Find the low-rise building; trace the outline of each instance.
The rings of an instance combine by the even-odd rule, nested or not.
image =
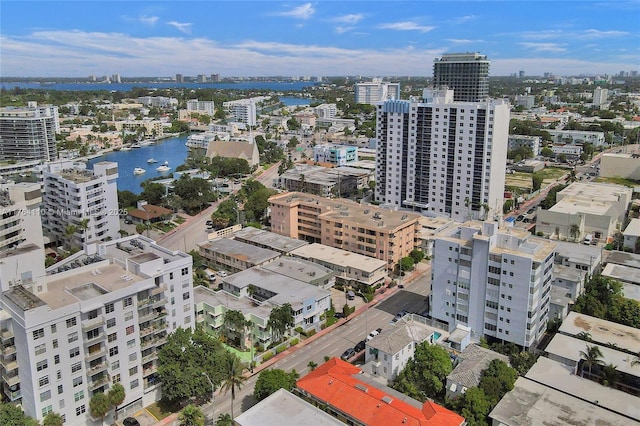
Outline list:
[[[310,243],[296,239],[295,239],[253,227],[246,227],[233,233],[232,237],[234,240],[249,244],[266,249],[276,251],[282,255],[287,255],[296,249],[307,245]]]
[[[613,235],[623,221],[632,196],[632,189],[621,185],[586,182],[575,182],[556,194],[556,204],[547,210],[538,209],[537,216],[536,230],[553,239],[580,241],[588,234],[599,240],[604,240]]]
[[[605,142],[604,132],[573,130],[561,130],[547,129],[554,143],[567,144],[580,144],[589,143],[595,146],[603,146]]]
[[[346,146],[330,144],[321,144],[313,147],[314,162],[324,162],[333,164],[337,166],[341,166],[348,165],[354,162],[358,161],[358,147],[352,146]]]
[[[524,147],[530,147],[535,157],[536,156],[539,155],[541,147],[542,139],[540,136],[518,135],[509,135],[508,140],[508,149],[513,150]]]
[[[297,392],[314,405],[326,408],[327,412],[345,423],[356,426],[423,425],[462,426],[466,423],[463,417],[429,400],[421,403],[367,378],[361,369],[334,357],[297,381]]]
[[[335,283],[335,279],[334,272],[330,269],[319,264],[302,259],[286,256],[282,256],[273,262],[262,265],[263,269],[277,273],[321,288],[328,289],[332,287]]]
[[[602,177],[606,177],[610,178],[617,177],[635,180],[640,180],[640,156],[636,153],[605,153],[601,156],[599,175]]]
[[[318,242],[328,246],[343,249],[385,261],[389,268],[393,268],[402,258],[407,256],[416,246],[416,235],[419,228],[418,220],[419,215],[411,213],[381,209],[374,206],[361,205],[350,200],[338,199],[327,199],[319,196],[295,192],[276,194],[270,198],[272,232],[311,242]]]
[[[285,171],[279,178],[279,186],[289,191],[300,191],[325,197],[347,197],[356,194],[359,189],[367,188],[369,183],[374,173],[370,170],[352,167],[326,167],[308,164],[298,164],[295,168]]]
[[[289,255],[299,258],[307,260],[324,266],[333,271],[337,279],[344,283],[354,286],[358,285],[373,286],[383,283],[386,276],[386,264],[384,261],[317,243],[313,243],[298,248],[291,251]]]
[[[407,314],[396,322],[383,328],[381,332],[372,339],[366,342],[365,355],[365,364],[362,369],[371,375],[384,378],[389,382],[393,381],[404,368],[409,360],[414,357],[416,346],[426,341],[433,345],[438,341],[447,337],[447,333],[442,330],[436,329],[426,324],[426,319],[415,314]]]
[[[204,261],[207,266],[217,269],[222,269],[233,273],[245,270],[256,266],[260,266],[273,261],[281,255],[277,252],[248,244],[228,238],[223,238],[201,243],[198,244],[198,250]]]
[[[246,160],[250,167],[259,165],[259,153],[257,144],[249,142],[239,141],[232,141],[210,140],[207,149],[206,156],[209,158],[213,158],[217,156],[224,158],[237,158]]]
[[[478,386],[482,377],[483,372],[493,360],[500,360],[509,365],[509,358],[506,356],[480,346],[476,344],[471,344],[464,349],[456,358],[454,362],[454,370],[446,377],[446,399],[455,398],[465,393],[467,389]]]
[[[638,241],[640,238],[640,219],[632,219],[627,226],[623,232],[624,240],[623,246],[631,250],[635,251],[638,246],[639,248]]]

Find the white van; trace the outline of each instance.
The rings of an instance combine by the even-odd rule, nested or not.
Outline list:
[[[593,235],[591,234],[587,234],[584,239],[583,242],[584,245],[591,245],[593,240]]]
[[[216,280],[216,276],[215,272],[209,269],[205,269],[205,271],[204,271],[208,278],[210,282],[214,282]]]

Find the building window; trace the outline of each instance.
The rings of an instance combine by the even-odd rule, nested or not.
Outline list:
[[[35,347],[35,355],[40,355],[46,352],[46,348],[45,344],[40,344]]]
[[[125,313],[125,321],[129,321],[129,320],[133,319],[133,311],[130,311]]]
[[[57,326],[56,324],[52,324],[51,327],[51,333],[54,334],[57,332]]]
[[[169,279],[172,280],[173,280],[174,275],[172,271],[169,275]]]
[[[56,339],[55,338],[52,342],[53,347],[54,349],[58,348],[58,340]]]
[[[77,325],[77,322],[76,317],[74,317],[66,320],[66,324],[67,328],[69,328]]]
[[[110,356],[114,356],[118,354],[119,352],[119,348],[116,346],[109,349],[109,354]]]
[[[41,371],[47,368],[48,366],[48,361],[46,360],[42,360],[44,361],[39,361],[37,364],[37,371]]]
[[[138,387],[139,383],[138,379],[136,379],[130,382],[130,389],[133,389]]]
[[[81,364],[82,363],[78,362],[74,364],[73,364],[71,368],[72,373],[75,373],[81,370],[82,368]]]
[[[131,362],[136,360],[137,358],[137,352],[134,352],[129,354],[129,361]]]
[[[110,343],[117,340],[117,333],[113,333],[108,335],[108,342]]]
[[[38,381],[40,387],[44,386],[49,384],[49,377],[48,375],[46,376],[40,377]]]
[[[84,399],[84,391],[82,390],[78,392],[77,391],[74,395],[74,399],[76,403],[77,402],[83,399]]]
[[[188,300],[190,298],[190,294],[189,292],[185,292],[184,294],[183,292],[183,300]]]
[[[134,347],[135,345],[135,339],[132,339],[127,342],[127,347],[130,348]]]
[[[129,369],[129,375],[132,376],[138,373],[138,367],[136,366]]]
[[[123,307],[125,308],[132,305],[132,298],[130,297],[128,297],[123,300]]]
[[[76,416],[79,416],[85,413],[86,412],[86,408],[85,405],[81,405],[80,407],[76,407]]]
[[[59,364],[60,362],[60,357],[57,353],[55,356],[54,354],[54,362],[55,364]]]
[[[119,373],[114,375],[113,374],[112,380],[112,384],[115,384],[120,382],[121,381],[121,377]]]
[[[52,410],[52,405],[50,405],[43,408],[42,409],[42,416],[45,417],[54,410]]]
[[[106,305],[105,306],[105,311],[108,315],[108,313],[113,313],[114,311],[114,303],[110,303]]]
[[[132,325],[127,327],[126,328],[126,335],[130,335],[134,333],[134,326]]]
[[[189,271],[189,270],[188,266],[187,268],[182,268],[181,271],[181,275],[183,276],[188,275]]]
[[[71,349],[69,352],[70,358],[73,358],[79,355],[79,347],[78,347]]]
[[[63,392],[63,385],[58,385],[57,390],[58,390],[58,394],[62,394]]]
[[[112,362],[111,367],[112,370],[120,369],[119,368],[120,365],[119,360]]]
[[[112,318],[107,320],[107,328],[111,328],[115,326],[116,324],[116,319],[114,318]]]
[[[49,390],[46,391],[41,393],[40,396],[40,401],[43,402],[51,398],[51,391]]]
[[[42,329],[34,330],[33,333],[33,339],[36,340],[41,338],[44,337],[44,329],[40,328]]]
[[[70,343],[74,342],[78,340],[78,333],[76,332],[74,332],[68,335],[68,343]]]
[[[73,387],[76,387],[82,385],[83,381],[83,379],[81,375],[80,377],[74,378],[73,381]]]

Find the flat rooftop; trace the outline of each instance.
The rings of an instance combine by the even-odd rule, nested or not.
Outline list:
[[[223,238],[197,244],[198,246],[235,259],[253,264],[260,264],[274,259],[280,256],[278,252],[228,238]]]
[[[570,198],[606,203],[617,203],[619,200],[618,194],[625,193],[631,194],[632,189],[622,185],[611,184],[590,182],[574,182],[558,193],[563,198],[567,197]]]
[[[246,298],[239,298],[222,290],[216,291],[210,289],[202,286],[198,286],[194,288],[194,304],[204,303],[212,307],[219,306],[224,306],[230,310],[236,310],[241,312],[246,315],[253,315],[259,318],[267,319],[271,313],[272,305],[268,303],[259,305]]]
[[[552,212],[569,214],[588,213],[594,215],[609,215],[612,207],[610,203],[602,201],[588,201],[573,197],[566,197],[558,202],[547,211]]]
[[[233,238],[239,241],[268,248],[282,253],[288,253],[295,249],[309,244],[308,242],[300,240],[252,227],[246,227],[241,230],[233,234]]]
[[[640,269],[640,254],[637,254],[620,251],[610,251],[606,257],[606,263],[612,263],[629,267]]]
[[[586,265],[595,265],[601,258],[601,248],[596,246],[591,246],[573,242],[555,241],[557,254],[571,263]]]
[[[441,334],[441,331],[422,323],[402,318],[395,323],[384,327],[378,336],[366,343],[367,346],[392,355],[397,353],[412,342],[422,343],[427,340],[435,333]]]
[[[624,282],[635,284],[640,284],[640,269],[635,268],[631,267],[612,263],[608,263],[605,267],[601,274],[606,277],[612,278],[619,281]]]
[[[571,368],[558,362],[545,357],[540,357],[526,375],[527,378],[556,390],[586,401],[598,401],[597,405],[619,414],[640,420],[640,405],[636,396],[608,387],[575,374]]]
[[[540,384],[526,378],[520,377],[516,380],[513,390],[507,393],[491,412],[489,417],[505,426],[564,426],[568,425],[577,426],[618,426],[637,422],[598,406]]]
[[[640,236],[640,219],[632,219],[625,229],[624,231],[624,235],[627,236]]]
[[[590,334],[592,341],[597,342],[611,344],[635,353],[640,353],[640,329],[616,323],[591,316],[575,312],[570,312],[561,325],[558,332],[568,335],[574,336],[582,332],[586,332]]]
[[[583,279],[586,272],[576,268],[559,264],[553,264],[553,275],[554,279],[562,279],[575,282],[580,281]]]
[[[310,282],[325,277],[331,278],[335,274],[332,270],[319,264],[304,260],[287,256],[282,256],[277,260],[262,266],[263,269],[281,274],[294,279],[305,282]]]
[[[296,249],[291,252],[291,255],[308,259],[314,259],[329,264],[333,264],[345,268],[352,267],[367,272],[372,272],[385,268],[387,262],[359,254],[317,243],[313,243]]]
[[[284,389],[280,389],[251,408],[238,416],[234,419],[235,423],[240,426],[260,426],[267,425],[290,426],[310,425],[319,426],[344,426],[344,423],[318,408]]]

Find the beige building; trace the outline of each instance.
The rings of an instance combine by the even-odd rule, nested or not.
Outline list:
[[[260,159],[257,144],[240,141],[221,141],[212,140],[209,143],[206,155],[210,158],[218,156],[225,158],[237,158],[244,159],[248,162],[250,166],[258,165]]]
[[[272,232],[357,253],[385,261],[391,268],[416,247],[417,234],[420,228],[418,221],[419,215],[410,213],[381,209],[374,206],[367,206],[343,199],[329,199],[313,195],[296,192],[287,192],[270,197]]]
[[[600,165],[600,176],[605,177],[619,177],[636,180],[640,180],[640,157],[638,154],[618,153],[606,153],[602,155]]]
[[[539,209],[537,215],[537,231],[553,239],[581,241],[586,235],[591,234],[595,239],[603,240],[612,235],[619,228],[631,199],[633,189],[620,185],[586,182],[575,182],[556,194],[556,204],[548,210]],[[578,233],[572,233],[575,224],[578,228]]]
[[[118,132],[124,131],[134,133],[140,128],[143,130],[145,135],[157,137],[163,135],[163,126],[161,120],[142,119],[144,120],[135,120],[113,121],[106,121],[105,123],[110,126],[113,125]]]

